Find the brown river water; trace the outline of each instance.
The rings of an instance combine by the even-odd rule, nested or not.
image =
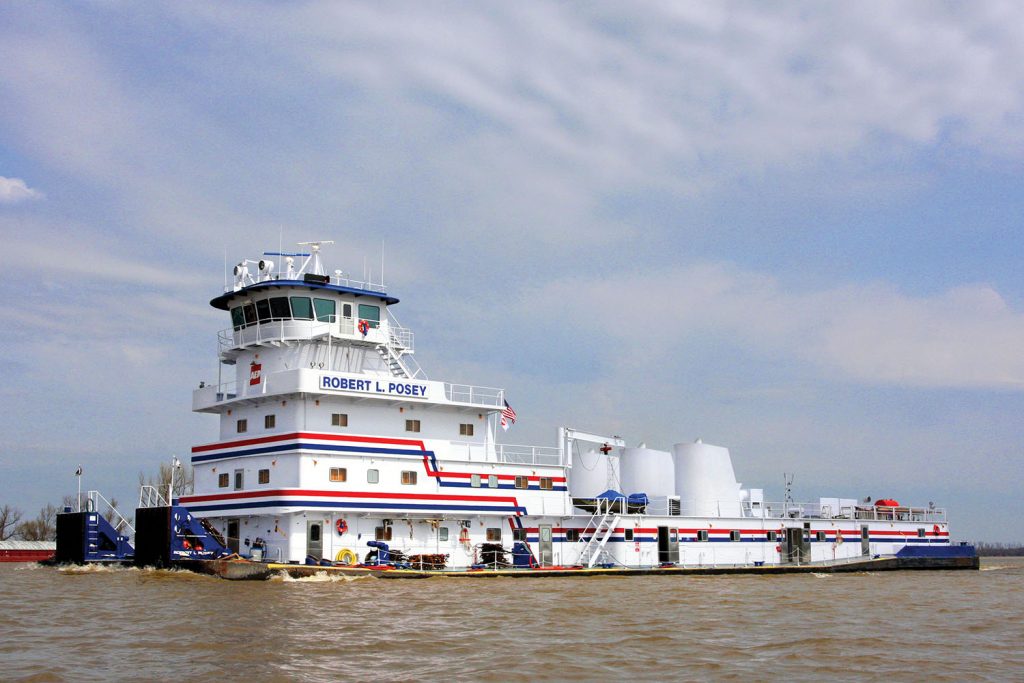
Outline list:
[[[25,564],[0,564],[0,680],[55,681],[102,680],[164,681],[230,678],[263,681],[660,680],[831,680],[903,681],[1024,680],[1024,558],[985,558],[980,571],[893,572],[834,575],[389,580],[325,578],[237,583],[183,572],[127,569],[54,569]]]

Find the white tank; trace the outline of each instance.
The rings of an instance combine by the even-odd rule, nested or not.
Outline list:
[[[675,492],[680,498],[683,515],[737,517],[742,515],[740,485],[736,480],[728,448],[698,442],[692,443],[680,443],[673,446],[673,457],[675,468]]]
[[[572,466],[569,475],[569,489],[571,497],[580,498],[592,498],[609,489],[617,489],[619,480],[620,460],[618,453],[614,450],[607,455],[592,449],[584,452],[573,449]]]
[[[675,495],[674,486],[674,467],[672,456],[669,452],[640,447],[623,449],[621,468],[621,491],[627,495],[638,493],[645,493],[651,498]]]

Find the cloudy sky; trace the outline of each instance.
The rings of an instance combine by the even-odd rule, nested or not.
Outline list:
[[[16,1],[0,4],[0,266],[4,274],[0,400],[0,499],[30,511],[75,489],[74,466],[85,465],[85,486],[131,500],[138,472],[215,437],[214,417],[189,413],[193,386],[216,377],[215,334],[229,322],[206,303],[222,289],[224,263],[298,240],[334,238],[327,265],[358,273],[385,251],[386,277],[401,320],[417,332],[418,358],[431,378],[504,387],[521,418],[507,440],[552,445],[560,423],[662,447],[697,437],[731,447],[739,479],[780,499],[784,472],[796,473],[796,495],[883,496],[950,507],[955,537],[1024,542],[1024,283],[1021,272],[1024,225],[1024,5],[1015,2],[927,3],[275,3],[55,3]]]

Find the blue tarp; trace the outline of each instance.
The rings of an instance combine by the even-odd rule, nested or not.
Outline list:
[[[649,500],[648,496],[644,493],[633,493],[628,496],[627,499],[628,504],[633,505],[649,505]]]
[[[609,489],[595,496],[596,499],[603,500],[613,500],[622,499],[626,498],[625,494],[614,490]]]

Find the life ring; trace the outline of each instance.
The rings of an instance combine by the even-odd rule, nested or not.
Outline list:
[[[358,563],[358,557],[352,549],[344,548],[337,553],[335,558],[336,562],[342,563],[350,566]]]
[[[940,527],[938,524],[934,524],[936,525],[933,525],[933,532],[935,535],[939,535],[940,531]]]
[[[367,320],[363,319],[364,320],[360,320],[357,326],[358,330],[364,337],[368,334],[369,328],[369,324]]]
[[[344,535],[348,530],[348,526],[346,520],[343,518],[339,518],[336,523],[336,530],[339,535]]]

